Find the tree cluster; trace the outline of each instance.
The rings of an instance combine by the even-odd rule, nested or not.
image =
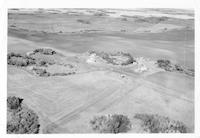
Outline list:
[[[39,118],[37,114],[32,110],[25,106],[22,106],[22,101],[24,100],[18,97],[12,96],[14,97],[8,97],[7,100],[7,105],[8,111],[7,109],[8,114],[7,127],[7,133],[10,134],[34,134],[39,133],[40,124],[39,123]]]

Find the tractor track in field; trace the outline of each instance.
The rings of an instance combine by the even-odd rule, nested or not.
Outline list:
[[[177,93],[177,90],[170,89],[161,85],[151,82],[145,79],[145,77],[135,80],[137,81],[141,81],[139,82],[144,84],[142,85],[146,85],[145,86],[153,89],[160,93],[160,94],[174,97],[180,100],[184,100],[186,102],[194,104],[193,103],[194,101],[185,97],[180,97],[180,96],[173,93]],[[132,76],[134,79],[135,75],[132,74],[127,72],[115,70],[112,71],[117,72],[121,74],[124,74],[128,76]],[[165,92],[166,91],[168,92]]]
[[[80,106],[69,113],[65,114],[66,113],[60,113],[65,115],[63,115],[59,118],[51,122],[54,122],[53,126],[55,124],[59,125],[63,123],[69,122],[70,121],[77,115],[84,111],[93,106],[99,102],[106,97],[107,97],[113,93],[113,91],[112,91],[109,93],[105,91],[106,89],[105,87],[102,94],[102,92],[94,97],[93,99],[85,104]],[[49,127],[52,125],[50,124],[49,124],[45,127]],[[114,92],[118,91],[119,90],[115,89]]]
[[[136,80],[132,80],[136,85],[137,86],[128,90],[124,90],[118,89],[120,90],[113,91],[110,93],[103,92],[105,93],[98,95],[97,95],[94,97],[92,101],[79,107],[71,112],[64,115],[58,119],[51,122],[54,122],[54,126],[56,123],[58,127],[59,126],[63,123],[67,124],[66,123],[72,120],[82,112],[93,106],[98,103],[103,101],[108,100],[109,102],[102,107],[98,112],[100,112],[104,110],[110,106],[124,98],[124,96],[126,96],[142,85],[146,85],[144,86],[154,89],[156,93],[157,92],[163,95],[170,96],[179,100],[182,100],[188,103],[192,104],[193,102],[193,101],[187,98],[180,97],[174,94],[170,94],[173,93],[177,92],[176,91],[153,83],[146,80],[144,79],[146,78],[140,78]],[[125,74],[129,76],[133,76],[130,73],[117,71],[118,70],[111,70],[114,72],[122,74]],[[120,93],[118,92],[122,92],[124,93],[117,97],[114,97],[116,93]],[[170,92],[171,93],[167,93],[169,90]],[[48,127],[52,125],[50,124],[49,124]],[[162,92],[164,91],[168,91],[166,92]],[[112,100],[109,101],[111,98]],[[104,70],[107,71],[109,70]],[[63,112],[62,114],[64,114]]]

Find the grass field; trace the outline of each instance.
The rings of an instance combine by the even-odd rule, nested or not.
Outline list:
[[[190,132],[194,132],[194,77],[182,73],[165,71],[151,65],[152,63],[147,64],[149,71],[142,73],[136,73],[132,70],[138,65],[132,65],[125,67],[103,64],[91,64],[87,63],[85,53],[91,50],[109,52],[114,52],[121,51],[130,53],[134,58],[139,57],[150,58],[152,61],[160,59],[168,59],[172,62],[190,69],[194,69],[194,19],[184,19],[190,16],[185,13],[185,18],[174,18],[177,13],[165,13],[164,15],[170,15],[168,20],[159,21],[160,17],[154,15],[155,19],[151,19],[141,15],[143,17],[118,16],[109,10],[106,11],[107,16],[97,14],[95,10],[91,10],[92,15],[88,14],[84,14],[84,10],[77,11],[72,13],[68,11],[61,13],[54,11],[44,12],[40,11],[36,12],[23,12],[10,10],[8,20],[8,52],[25,53],[32,51],[37,48],[48,47],[53,49],[62,55],[62,62],[68,64],[73,64],[77,70],[77,74],[66,76],[56,76],[42,77],[36,76],[28,72],[26,68],[17,67],[8,65],[8,95],[15,95],[23,98],[25,103],[38,114],[41,126],[40,133],[94,133],[92,129],[89,125],[89,121],[96,115],[113,114],[117,113],[127,115],[134,124],[133,129],[128,133],[143,133],[140,127],[140,123],[133,118],[134,114],[141,113],[157,114],[170,117],[175,120],[179,120],[186,124]],[[64,70],[58,66],[52,66],[48,69],[53,71]],[[120,77],[125,74],[124,78]],[[59,60],[59,57],[54,57]]]

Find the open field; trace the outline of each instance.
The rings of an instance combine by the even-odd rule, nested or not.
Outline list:
[[[179,65],[185,69],[194,69],[194,25],[193,12],[185,10],[155,9],[149,9],[153,16],[148,15],[145,11],[146,9],[129,10],[95,9],[50,9],[46,10],[42,9],[34,10],[23,9],[19,10],[13,9],[9,10],[8,21],[8,53],[13,52],[23,54],[32,53],[35,49],[44,48],[49,48],[55,50],[56,54],[48,55],[39,53],[35,53],[30,56],[36,63],[22,67],[12,65],[8,65],[8,96],[17,96],[23,98],[26,105],[37,113],[39,117],[40,127],[40,133],[95,133],[92,129],[89,123],[94,116],[109,114],[120,114],[127,115],[133,124],[132,129],[127,133],[144,133],[140,125],[141,122],[137,120],[133,117],[135,113],[157,114],[181,121],[188,127],[188,132],[194,132],[194,76],[178,71],[167,71],[157,66],[156,61],[159,59],[168,59],[174,64]],[[133,63],[126,65],[113,65],[103,60],[100,56],[102,51],[108,53],[113,53],[120,52],[129,53],[134,59]],[[50,75],[46,77],[39,76],[33,72],[33,68],[45,69]],[[38,65],[39,59],[47,62],[44,66]],[[88,51],[98,51],[100,54],[88,54]],[[108,60],[118,60],[114,54],[113,57],[109,56]],[[73,74],[62,76],[65,73],[73,73]],[[126,60],[119,57],[119,60]]]

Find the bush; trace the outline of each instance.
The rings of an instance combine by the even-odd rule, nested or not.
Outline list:
[[[101,133],[124,133],[128,131],[129,129],[130,131],[131,125],[130,121],[128,117],[123,115],[114,114],[114,115],[103,116],[95,117],[94,118],[94,119],[90,121],[90,123],[92,127],[93,130],[98,131]]]
[[[161,59],[157,60],[157,63],[159,67],[166,70],[167,71],[172,71],[173,69],[171,62],[168,60]]]
[[[11,57],[22,57],[22,55],[18,53],[10,52],[12,53],[8,53],[7,56],[9,60]]]
[[[10,109],[17,109],[21,107],[21,102],[22,104],[23,99],[13,96],[9,96],[7,99],[7,108]]]
[[[108,63],[115,65],[128,65],[134,63],[132,62],[136,62],[132,56],[130,55],[132,54],[121,52],[113,53],[97,52],[93,51],[89,51],[90,56],[91,54],[95,54],[100,57]]]
[[[173,65],[175,64],[172,64],[169,60],[165,60],[161,59],[156,61],[158,62],[157,63],[159,67],[166,70],[167,71],[176,71],[180,73],[183,73],[190,76],[194,76],[195,74],[194,75],[194,70],[192,69],[188,69],[181,66],[177,64]]]
[[[39,133],[39,129],[40,125],[38,120],[38,116],[31,110],[27,108],[24,108],[18,112],[13,112],[11,116],[11,118],[12,119],[8,120],[7,125],[7,133],[10,134],[27,134],[34,133],[32,134]]]
[[[182,122],[178,121],[171,120],[170,118],[157,115],[153,114],[152,115],[146,114],[137,114],[133,117],[142,121],[142,127],[143,127],[145,131],[152,133],[185,133],[187,132],[187,128]]]
[[[23,100],[23,99],[14,96],[12,97],[8,97],[7,100],[7,104],[9,109],[16,109],[14,110],[7,110],[8,112],[7,129],[7,133],[10,134],[26,134],[35,133],[39,133],[39,129],[40,125],[38,119],[39,121],[39,118],[36,113],[35,113],[31,110],[26,107],[21,105]]]
[[[184,73],[190,76],[194,77],[195,76],[195,72],[194,69],[188,69],[184,70]]]
[[[24,56],[20,54],[11,52],[12,53],[8,53],[7,58],[7,62],[9,65],[22,66],[27,66],[33,64],[35,64],[35,60],[34,59],[30,57],[25,55],[26,56]]]
[[[52,55],[57,53],[53,50],[49,48],[38,48],[40,49],[36,49],[32,52],[37,53],[39,53],[47,55]]]
[[[37,75],[46,77],[51,75],[50,74],[50,73],[45,70],[47,69],[37,68],[33,68],[33,70]]]
[[[21,57],[12,57],[10,58],[12,59],[8,60],[8,64],[12,65],[21,66],[27,66],[28,64],[28,60],[25,59]]]
[[[175,66],[175,70],[181,72],[185,70],[181,67],[181,66],[176,64]]]
[[[51,75],[53,76],[66,76],[75,74],[75,72],[70,72],[68,73],[55,73]]]

